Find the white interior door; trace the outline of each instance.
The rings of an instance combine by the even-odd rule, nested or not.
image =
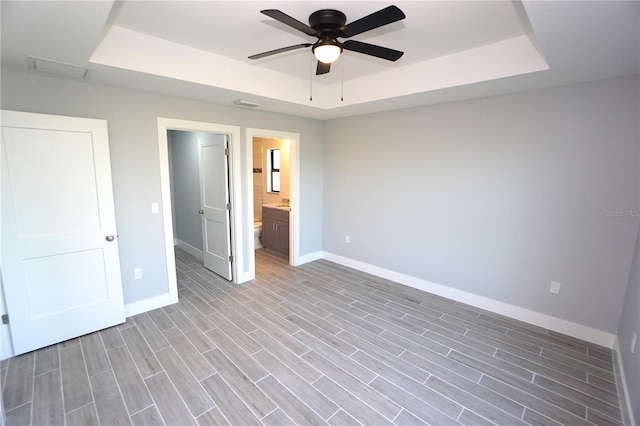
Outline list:
[[[124,322],[125,316],[120,271],[111,178],[107,126],[107,121],[6,111],[2,111],[2,169],[1,232],[3,281],[14,351],[16,355]]]
[[[232,280],[231,247],[231,237],[229,203],[229,182],[228,157],[226,153],[227,145],[227,135],[212,135],[207,139],[198,139],[200,175],[200,188],[203,223],[203,242],[204,266],[228,280]]]

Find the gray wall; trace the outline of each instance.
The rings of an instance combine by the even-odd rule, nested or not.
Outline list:
[[[323,124],[315,120],[221,105],[110,87],[72,80],[56,78],[2,68],[2,89],[0,105],[2,109],[102,119],[108,120],[114,193],[125,303],[131,303],[166,293],[168,287],[164,249],[163,215],[151,215],[151,202],[161,202],[160,173],[158,149],[157,117],[199,121],[240,126],[243,139],[246,127],[277,130],[300,133],[300,244],[300,255],[314,253],[322,249],[321,221],[322,207],[322,146],[324,138]],[[144,273],[144,279],[134,281],[132,270],[140,266]],[[243,220],[249,230],[252,226],[252,212],[244,212]],[[243,199],[245,206],[249,199]]]
[[[206,137],[206,133],[171,130],[168,133],[169,150],[171,169],[170,167],[173,213],[174,237],[200,250],[203,250],[202,229],[202,219],[198,212],[201,208],[199,174],[198,138]]]
[[[639,208],[639,83],[638,76],[497,97],[327,121],[324,156],[323,245],[324,251],[613,333],[617,328],[625,294],[639,217],[617,216],[615,212]],[[559,296],[548,292],[551,280],[563,283]],[[344,234],[350,235],[350,244],[344,244]]]

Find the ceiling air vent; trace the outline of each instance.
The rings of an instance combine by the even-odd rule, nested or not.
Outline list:
[[[253,107],[253,108],[261,106],[263,104],[241,99],[232,102],[236,105],[248,107]]]
[[[28,68],[36,71],[70,78],[81,79],[86,79],[89,73],[89,69],[70,64],[68,64],[52,60],[28,56]]]

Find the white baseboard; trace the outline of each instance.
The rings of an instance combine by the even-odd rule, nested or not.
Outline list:
[[[617,389],[621,403],[626,403],[625,405],[621,404],[621,409],[623,417],[623,424],[627,426],[636,426],[630,397],[626,380],[618,335],[615,335],[614,340],[614,345],[613,349],[615,352],[616,359],[614,361],[614,365],[617,370],[615,379],[618,384]]]
[[[318,251],[320,252],[316,252],[304,255],[298,256],[293,266],[299,266],[303,264],[318,260],[323,258],[323,251]]]
[[[158,296],[125,305],[125,316],[128,317],[146,312],[169,305],[173,304],[178,302],[177,294],[166,293]]]
[[[199,259],[204,259],[203,251],[194,247],[187,243],[179,239],[175,238],[174,241],[174,245],[184,250],[195,257]]]
[[[324,251],[321,258],[402,284],[495,313],[574,337],[609,348],[613,348],[615,335],[579,324],[492,299],[457,289],[379,267]]]

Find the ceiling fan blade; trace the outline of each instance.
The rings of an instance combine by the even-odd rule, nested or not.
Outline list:
[[[258,59],[285,52],[301,48],[313,46],[311,43],[304,43],[281,48],[261,53],[249,56],[248,59]]]
[[[343,47],[344,49],[353,51],[373,56],[391,61],[395,61],[402,57],[403,52],[392,49],[387,48],[380,46],[357,41],[353,40],[349,40],[343,43]]]
[[[318,61],[317,64],[316,75],[319,75],[329,73],[331,65],[330,63],[324,63],[320,61]]]
[[[293,28],[303,32],[308,35],[313,36],[317,36],[318,32],[314,29],[290,16],[284,13],[279,10],[273,9],[267,9],[260,12],[272,18]]]
[[[397,7],[392,5],[357,20],[350,23],[343,28],[344,38],[348,38],[353,36],[403,19],[407,16]]]

